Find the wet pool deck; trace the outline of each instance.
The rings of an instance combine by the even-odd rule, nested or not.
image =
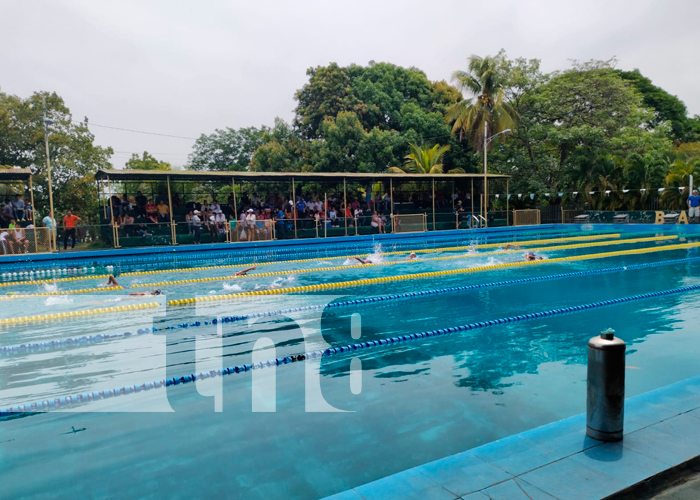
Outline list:
[[[404,471],[330,497],[325,500],[383,500],[387,499],[416,500],[553,500],[599,500],[619,492],[688,461],[700,455],[700,377],[695,377],[626,400],[624,440],[618,443],[603,443],[585,436],[585,414],[579,415],[516,435],[455,455]]]

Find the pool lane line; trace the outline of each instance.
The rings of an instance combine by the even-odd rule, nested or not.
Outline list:
[[[338,270],[355,269],[383,266],[418,263],[422,262],[502,255],[522,253],[522,249],[499,251],[424,258],[407,260],[407,259],[393,261],[342,266],[329,266],[317,268],[289,270],[261,273],[248,274],[239,276],[231,275],[226,276],[188,279],[134,284],[129,288],[155,287],[162,286],[195,283],[221,281],[232,279],[240,279],[262,277],[281,276]],[[535,248],[528,249],[531,252],[540,251],[555,251],[604,246],[630,244],[677,239],[677,235],[667,235],[654,237],[577,244]]]
[[[88,392],[25,404],[0,408],[0,417],[7,417],[16,414],[29,413],[82,404],[92,401],[161,388],[173,385],[178,385],[221,376],[241,373],[298,362],[307,359],[323,358],[378,347],[391,346],[416,340],[420,340],[507,324],[563,315],[638,301],[700,290],[700,284],[603,301],[486,321],[473,323],[442,329],[433,330],[372,341],[354,343],[322,350],[300,353],[251,364],[237,365],[218,370],[213,370],[137,384],[124,386],[102,391]]]
[[[109,287],[102,287],[82,289],[68,290],[27,294],[13,293],[2,296],[0,296],[0,301],[5,300],[45,296],[56,296],[72,294],[90,293],[120,290],[124,290],[124,287],[120,286],[113,286]]]
[[[56,313],[42,315],[38,315],[0,319],[0,325],[14,325],[34,322],[51,321],[58,319],[64,319],[103,314],[107,314],[145,309],[155,308],[161,305],[157,302],[150,302],[148,303],[133,304],[122,306],[114,306],[103,308]]]
[[[100,275],[81,276],[35,280],[0,283],[0,287],[27,285],[36,285],[92,279],[107,279],[109,274]],[[134,276],[173,272],[189,272],[205,270],[241,268],[247,264],[233,264],[231,265],[209,266],[185,268],[120,273],[120,276]],[[539,243],[551,243],[573,241],[581,241],[614,238],[620,238],[622,233],[604,233],[600,235],[595,235],[536,240],[517,242],[509,242],[524,245]],[[472,246],[466,246],[398,251],[388,252],[381,255],[393,255],[407,253],[419,253],[449,251],[474,248],[491,248],[505,245],[507,242]],[[312,262],[321,259],[334,260],[368,256],[372,254],[360,254],[354,255],[327,257],[321,257],[310,259],[265,262],[261,263],[250,262],[258,266],[289,263]],[[632,235],[636,233],[628,233]]]
[[[207,302],[228,300],[243,297],[267,295],[279,295],[291,293],[321,291],[382,283],[460,274],[524,266],[547,264],[630,255],[696,248],[700,246],[700,242],[684,244],[669,245],[658,247],[627,250],[547,259],[545,260],[524,261],[450,270],[384,277],[293,287],[227,294],[196,297],[168,301],[168,306],[175,306]]]
[[[700,257],[687,258],[633,265],[543,276],[487,283],[416,292],[411,292],[338,302],[330,304],[313,305],[237,316],[231,316],[168,326],[138,329],[136,334],[141,335],[165,330],[186,329],[192,327],[215,325],[219,323],[230,323],[265,317],[271,317],[293,313],[323,309],[327,307],[339,308],[412,298],[463,292],[467,291],[557,280],[580,277],[606,274],[659,267],[668,265],[685,264],[700,261]],[[134,335],[131,331],[121,333],[111,334],[101,334],[78,337],[72,337],[55,340],[0,347],[0,353],[18,353],[34,349],[58,348],[120,338],[128,338]]]

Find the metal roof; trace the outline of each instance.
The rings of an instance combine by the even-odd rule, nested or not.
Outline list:
[[[96,180],[113,180],[117,181],[140,180],[164,181],[169,177],[173,180],[204,181],[228,181],[233,178],[244,180],[281,181],[293,179],[303,181],[326,181],[335,179],[339,181],[343,179],[352,180],[387,180],[391,179],[414,180],[430,180],[434,179],[443,181],[461,179],[483,179],[485,174],[410,174],[388,173],[354,173],[340,172],[336,173],[296,172],[261,172],[239,171],[201,171],[179,170],[174,171],[154,170],[99,170],[95,175]],[[487,174],[487,179],[505,179],[511,176],[498,174]]]
[[[19,181],[28,180],[32,177],[32,173],[30,169],[16,168],[0,168],[0,181]]]

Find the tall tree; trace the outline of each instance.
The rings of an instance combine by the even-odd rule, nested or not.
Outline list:
[[[126,162],[125,167],[126,169],[135,170],[171,170],[171,166],[170,163],[164,161],[160,161],[146,151],[144,151],[141,157],[134,153],[130,159]]]
[[[435,144],[432,148],[424,149],[414,144],[410,144],[411,153],[405,156],[404,168],[394,167],[389,169],[390,172],[399,173],[437,174],[443,172],[443,166],[442,159],[446,152],[450,149],[449,146],[442,146]]]
[[[459,101],[448,109],[446,119],[453,124],[452,133],[459,133],[460,140],[465,134],[474,148],[481,150],[486,147],[484,134],[485,128],[488,135],[493,135],[504,130],[514,128],[518,118],[518,112],[511,103],[507,101],[504,86],[504,81],[498,67],[498,59],[491,57],[482,58],[474,55],[469,58],[468,71],[458,70],[453,75],[453,79],[458,89],[472,95],[471,99]]]
[[[264,144],[265,134],[271,130],[267,126],[259,127],[249,127],[237,129],[227,128],[222,130],[218,129],[210,134],[203,134],[198,138],[193,146],[193,150],[189,157],[189,167],[194,170],[237,171],[242,171],[247,169],[257,148]]]

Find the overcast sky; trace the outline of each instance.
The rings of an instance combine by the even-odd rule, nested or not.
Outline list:
[[[545,71],[568,68],[570,59],[606,59],[617,55],[619,69],[638,68],[657,85],[682,98],[692,114],[700,114],[700,67],[698,63],[700,0],[492,0],[488,1],[456,0],[152,0],[3,0],[0,4],[3,37],[0,55],[0,90],[25,97],[38,90],[55,91],[64,98],[76,119],[86,116],[95,124],[195,138],[223,127],[271,125],[276,115],[290,121],[295,104],[292,94],[306,82],[306,68],[332,62],[365,64],[371,60],[418,67],[432,80],[448,79],[454,70],[464,68],[469,54],[490,55],[504,47],[510,57],[540,58]],[[115,148],[114,165],[121,168],[132,152],[148,151],[178,166],[185,163],[194,140],[137,134],[93,126],[97,143]]]

